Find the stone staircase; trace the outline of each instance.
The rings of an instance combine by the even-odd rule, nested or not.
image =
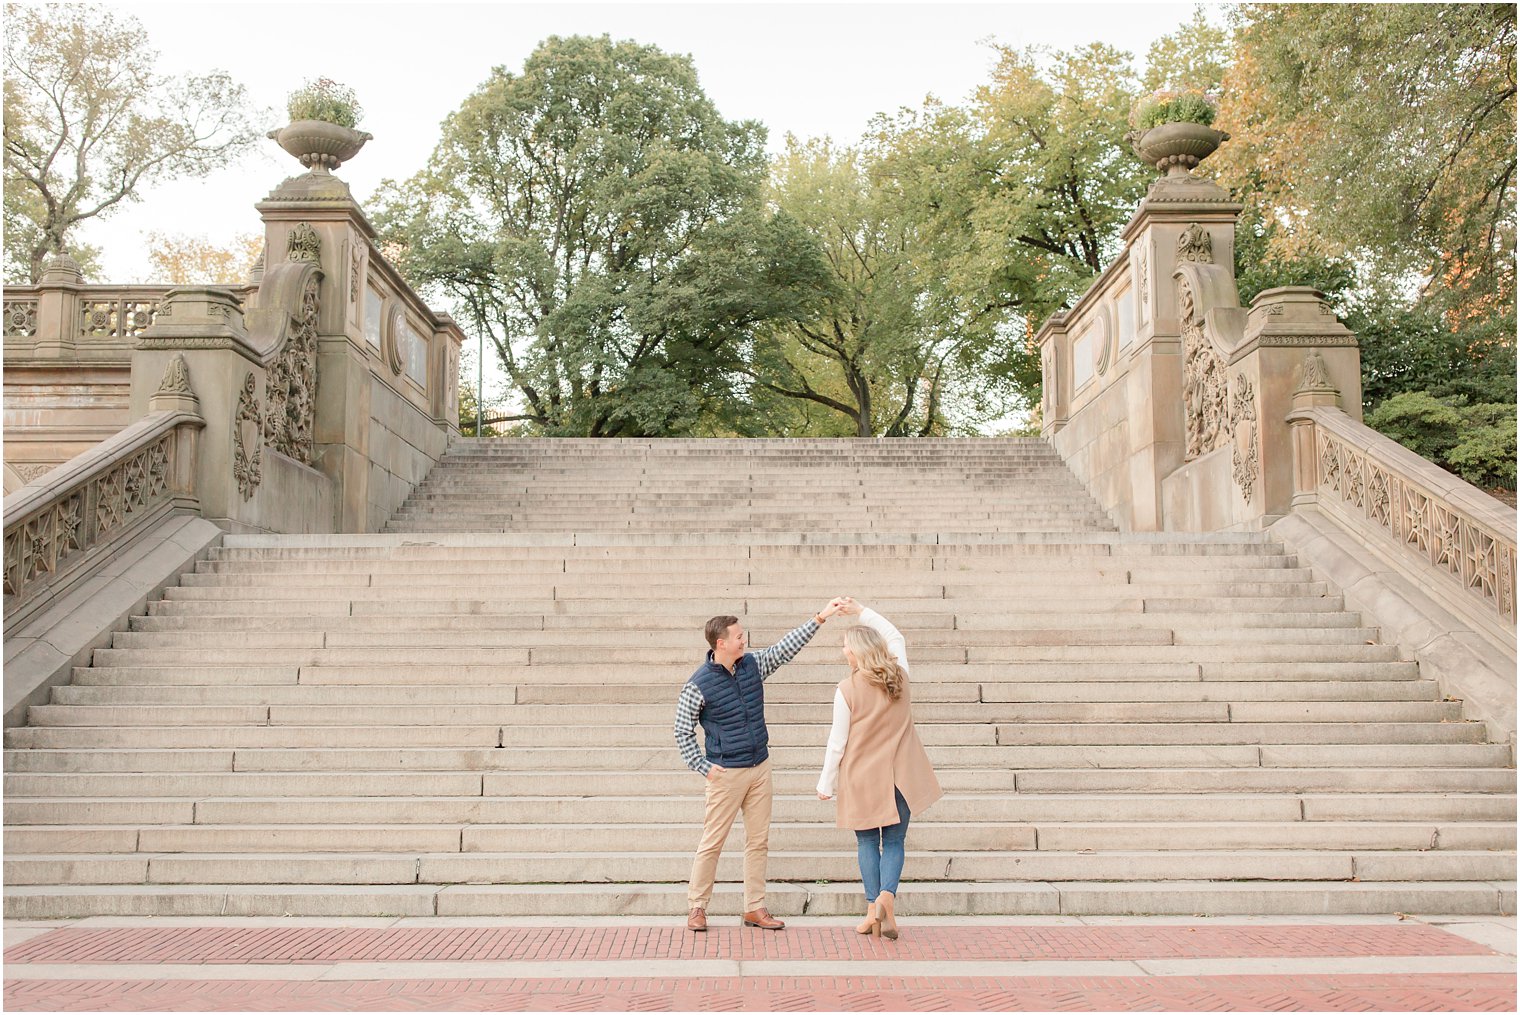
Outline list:
[[[742,615],[756,645],[768,644],[837,593],[852,593],[893,619],[908,636],[916,715],[947,796],[912,824],[902,910],[962,914],[1514,912],[1515,774],[1507,747],[1494,744],[1323,584],[1262,534],[1118,534],[1043,441],[459,441],[380,535],[234,537],[5,738],[5,915],[679,915],[701,818],[702,782],[681,766],[671,730],[676,693],[705,650],[700,625],[717,611]],[[837,620],[766,688],[777,779],[768,901],[777,914],[845,914],[861,909],[852,838],[813,795],[839,663]],[[738,912],[741,832],[737,826],[720,868],[714,913]]]

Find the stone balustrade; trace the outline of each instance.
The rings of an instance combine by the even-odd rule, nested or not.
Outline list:
[[[205,422],[189,389],[182,358],[170,367],[148,415],[4,500],[4,608],[7,625],[24,624],[35,607],[93,572],[94,566],[107,560],[142,531],[172,514],[199,510],[195,487],[197,441]]]
[[[1516,618],[1516,512],[1388,438],[1355,421],[1333,406],[1303,406],[1288,417],[1294,431],[1296,506],[1312,506],[1356,534],[1370,547],[1389,555],[1419,578],[1421,586],[1467,619],[1475,621],[1514,648]]]

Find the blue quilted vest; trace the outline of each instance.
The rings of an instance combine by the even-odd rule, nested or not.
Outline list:
[[[754,654],[747,653],[736,661],[734,674],[715,662],[710,651],[707,660],[688,680],[697,685],[705,703],[698,718],[705,734],[705,748],[708,761],[725,768],[742,768],[758,766],[768,758],[768,734],[764,717],[763,681]]]

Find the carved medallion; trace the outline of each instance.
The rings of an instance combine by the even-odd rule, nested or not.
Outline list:
[[[254,374],[250,371],[246,375],[239,397],[233,423],[233,473],[243,500],[249,500],[261,481],[261,417]]]
[[[304,261],[320,263],[320,239],[314,229],[307,223],[302,222],[289,232],[288,260],[297,262]]]
[[[1205,264],[1213,264],[1212,240],[1210,234],[1197,223],[1191,223],[1179,238],[1177,246],[1177,262],[1189,262]]]
[[[1233,418],[1232,449],[1233,478],[1248,502],[1252,500],[1259,463],[1259,438],[1253,388],[1244,374],[1237,374],[1236,389],[1231,406],[1231,414]]]

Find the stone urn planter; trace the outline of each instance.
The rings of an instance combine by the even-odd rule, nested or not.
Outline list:
[[[333,123],[310,119],[295,121],[285,127],[268,132],[267,136],[275,140],[288,153],[316,173],[335,169],[355,156],[372,135]]]
[[[1229,134],[1198,123],[1186,122],[1170,122],[1147,129],[1129,132],[1125,137],[1140,158],[1168,175],[1185,175],[1230,138]]]

